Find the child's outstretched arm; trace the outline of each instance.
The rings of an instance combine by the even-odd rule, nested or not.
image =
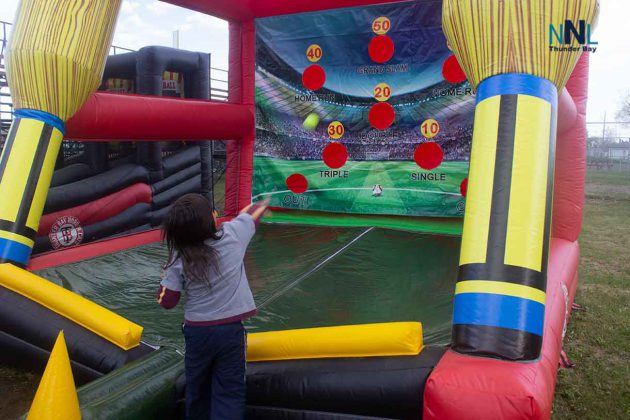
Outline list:
[[[254,221],[256,228],[258,227],[260,219],[262,218],[269,205],[269,198],[264,200],[256,203],[253,203],[247,206],[240,211],[240,214],[246,213],[250,215]]]
[[[226,231],[229,230],[232,235],[236,238],[239,244],[240,252],[244,255],[248,245],[254,235],[259,224],[259,220],[263,217],[268,205],[268,199],[260,202],[251,204],[247,206],[240,211],[240,214],[229,222],[224,223],[223,227]]]

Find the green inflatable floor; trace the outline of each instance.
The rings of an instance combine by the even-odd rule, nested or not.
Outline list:
[[[258,315],[246,323],[250,332],[258,331],[392,321],[421,321],[424,326],[425,343],[445,344],[450,336],[451,313],[460,241],[459,237],[371,227],[308,226],[277,224],[261,225],[250,246],[246,258],[246,269],[259,310]],[[150,343],[163,344],[169,342],[178,346],[182,344],[181,325],[183,314],[182,307],[167,311],[158,306],[155,299],[161,268],[166,256],[165,246],[153,244],[42,271],[38,274],[82,295],[145,327],[143,338]]]

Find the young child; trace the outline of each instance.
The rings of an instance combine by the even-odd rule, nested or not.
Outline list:
[[[245,399],[245,365],[246,335],[242,320],[255,315],[256,308],[246,275],[243,260],[248,245],[267,206],[267,202],[251,205],[242,210],[240,215],[218,229],[211,204],[204,196],[197,194],[187,194],[178,199],[173,205],[163,223],[162,233],[168,247],[168,258],[158,294],[158,303],[169,310],[178,304],[182,291],[186,294],[184,332],[186,348],[185,359],[186,387],[186,419],[244,419]]]

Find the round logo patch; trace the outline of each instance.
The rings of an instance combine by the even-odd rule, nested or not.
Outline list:
[[[79,244],[82,242],[84,234],[83,228],[81,227],[79,219],[73,216],[63,216],[56,220],[54,224],[53,224],[49,233],[49,239],[54,250],[64,247],[68,247]]]

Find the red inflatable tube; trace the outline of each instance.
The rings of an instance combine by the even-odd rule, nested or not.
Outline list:
[[[576,122],[576,119],[578,115],[575,102],[571,95],[565,87],[559,96],[558,105],[558,114],[557,129],[558,139],[563,139],[567,136],[563,135],[573,128]]]
[[[96,92],[85,104],[66,124],[66,138],[87,141],[91,140],[104,141],[133,139],[139,141],[172,140],[212,140],[239,139],[251,133],[254,127],[254,117],[251,108],[242,105],[199,100],[170,98],[152,96]]]
[[[589,54],[584,53],[580,58],[566,87],[566,91],[574,101],[574,108],[577,115],[567,124],[559,124],[563,118],[570,119],[564,112],[571,107],[563,107],[562,96],[560,100],[558,135],[557,140],[554,184],[552,236],[572,241],[577,240],[581,231],[584,201],[584,190],[586,167],[586,144],[587,134],[585,125],[588,84],[588,74]]]
[[[29,261],[28,270],[35,271],[72,263],[96,257],[117,252],[123,250],[161,241],[161,229],[153,229],[143,232],[130,234],[106,239],[77,246],[48,252],[40,254],[34,257]],[[225,217],[217,219],[219,226],[224,222],[229,221],[230,218]]]
[[[162,0],[166,2],[184,7],[224,19],[234,21],[244,21],[266,16],[306,12],[329,9],[396,2],[401,0],[320,0],[316,1],[310,0],[266,0],[262,1],[240,0]]]
[[[254,113],[255,91],[255,25],[253,21],[241,23],[231,22],[229,28],[230,49],[229,58],[229,100],[241,103]],[[253,128],[238,141],[230,142],[226,145],[226,169],[224,177],[226,181],[225,190],[225,215],[237,215],[239,210],[251,202],[255,131]]]
[[[44,215],[41,219],[38,234],[40,236],[47,235],[55,222],[60,218],[64,216],[72,216],[78,219],[82,225],[89,225],[112,217],[138,203],[146,203],[150,204],[152,201],[152,192],[149,185],[142,183],[136,183],[115,193],[106,196],[86,204],[58,211]]]
[[[486,420],[497,419],[550,419],[559,359],[564,331],[577,285],[577,269],[579,261],[579,248],[577,243],[559,239],[553,239],[551,245],[544,334],[541,356],[539,360],[531,363],[520,363],[477,357],[466,356],[450,351],[446,353],[430,376],[425,387],[423,419],[452,419]]]

